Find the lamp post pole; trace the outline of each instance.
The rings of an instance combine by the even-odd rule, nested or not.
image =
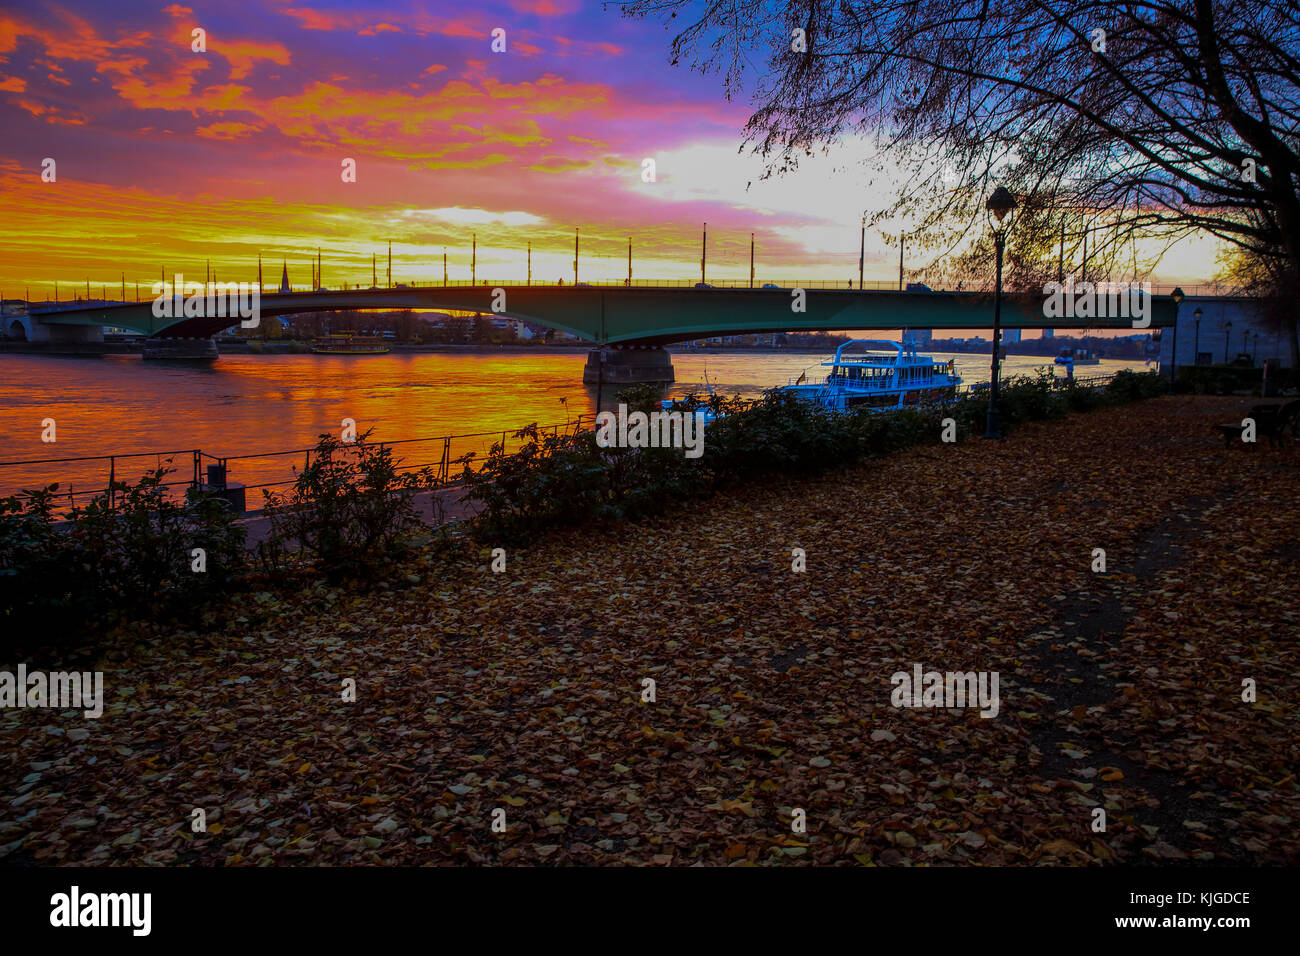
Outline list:
[[[1001,438],[998,403],[1001,330],[1002,274],[1006,229],[1009,224],[1006,218],[1017,205],[1015,198],[1005,187],[998,186],[986,201],[985,207],[993,232],[995,248],[995,286],[994,315],[989,408],[987,414],[985,438]]]
[[[859,290],[863,290],[864,272],[865,240],[865,211],[861,220],[860,250],[859,263]]]
[[[1174,321],[1172,331],[1169,393],[1173,394],[1176,378],[1177,339],[1178,323],[1178,310],[1184,298],[1184,293],[1181,287],[1176,287],[1171,294],[1175,307]]]
[[[705,284],[706,280],[707,242],[707,221],[703,226],[702,235],[701,258],[701,284]]]
[[[1224,361],[1225,366],[1228,362],[1228,358],[1230,337],[1231,321],[1227,321],[1225,324],[1225,338]]]
[[[1001,336],[1000,314],[1002,295],[1002,273],[1005,238],[1003,231],[999,228],[994,231],[995,253],[995,285],[994,318],[991,371],[990,403],[987,414],[985,438],[1001,438],[998,406],[999,386],[999,356]]]

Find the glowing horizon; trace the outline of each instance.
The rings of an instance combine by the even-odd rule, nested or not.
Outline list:
[[[725,101],[716,80],[668,65],[667,35],[660,24],[630,21],[579,0],[507,0],[466,8],[399,0],[294,7],[290,0],[234,0],[215,6],[127,2],[108,9],[86,0],[22,4],[0,11],[0,111],[9,134],[0,156],[0,190],[11,226],[0,239],[0,294],[42,301],[59,285],[129,290],[176,272],[252,280],[261,255],[271,285],[287,260],[294,285],[306,285],[319,247],[326,286],[370,283],[372,254],[385,281],[388,241],[393,247],[393,282],[440,282],[445,247],[451,279],[470,278],[471,235],[477,235],[477,278],[523,280],[530,242],[535,282],[572,281],[573,230],[581,232],[580,279],[617,280],[627,275],[627,238],[633,239],[633,278],[698,279],[702,223],[709,223],[709,278],[746,279],[752,233],[759,279],[857,280],[860,211],[872,201],[854,164],[865,144],[845,142],[792,175],[762,181],[762,161],[739,150],[747,105]],[[1156,281],[1205,281],[1213,259],[1202,242],[1176,251]],[[897,280],[897,249],[868,233],[864,273],[868,282]],[[506,53],[491,52],[495,28],[506,29]],[[206,52],[191,50],[195,28],[206,30]],[[356,182],[343,182],[343,160],[356,160]],[[642,163],[655,159],[656,181],[642,182]],[[55,182],[41,178],[45,159],[55,160]]]

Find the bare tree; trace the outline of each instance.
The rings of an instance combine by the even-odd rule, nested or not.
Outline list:
[[[965,251],[945,258],[945,269],[973,279],[987,274],[989,240],[982,226],[982,203],[996,181],[1014,191],[1023,206],[1010,238],[1009,284],[1029,287],[1053,276],[1064,261],[1081,265],[1086,242],[1088,278],[1139,278],[1148,274],[1160,250],[1193,233],[1209,233],[1240,251],[1234,263],[1252,262],[1250,277],[1273,276],[1275,284],[1248,288],[1279,294],[1300,285],[1300,4],[1295,0],[904,0],[629,0],[626,14],[678,22],[672,58],[721,75],[729,98],[747,90],[756,98],[745,141],[768,160],[768,175],[795,168],[801,158],[853,134],[869,137],[878,147],[869,165],[903,186],[873,215],[873,224],[910,221],[909,246],[938,252]],[[1294,359],[1300,360],[1293,309],[1289,321]]]

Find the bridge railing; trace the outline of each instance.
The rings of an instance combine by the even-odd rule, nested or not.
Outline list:
[[[856,278],[843,280],[778,278],[754,278],[752,285],[748,278],[709,278],[706,283],[710,289],[753,289],[761,292],[764,286],[772,286],[779,290],[804,289],[832,290],[899,291],[897,280],[867,280],[860,287]],[[487,287],[560,287],[560,283],[551,280],[497,279],[456,279],[409,282],[375,287],[362,283],[346,283],[337,287],[314,289],[309,287],[291,288],[290,293],[381,291],[408,289]],[[667,289],[693,288],[699,284],[699,279],[644,279],[604,278],[578,281],[577,287]],[[151,301],[152,295],[139,299],[117,299],[31,300],[29,308],[43,312],[119,306]],[[1235,294],[1231,286],[1218,283],[1200,283],[1181,286],[1187,297],[1231,296]],[[925,285],[933,292],[991,292],[982,284],[957,283],[936,281]],[[1152,294],[1169,295],[1177,286],[1171,283],[1152,284]],[[262,295],[276,294],[279,290],[275,285],[263,285]],[[563,288],[573,288],[576,284],[566,278],[562,284]],[[1038,289],[1008,291],[1009,292],[1042,292]]]
[[[694,288],[700,285],[700,279],[642,279],[608,278],[573,281],[567,278],[563,282],[542,280],[486,278],[482,279],[455,279],[411,282],[375,287],[363,284],[345,284],[339,287],[316,289],[306,288],[290,289],[294,293],[374,291],[410,289],[489,287],[558,287],[641,288],[645,289],[666,288],[679,289]],[[709,278],[703,291],[711,289],[752,289],[760,292],[767,285],[783,292],[798,288],[830,290],[901,291],[897,280],[866,280],[860,287],[856,278],[848,280],[781,278],[754,278],[752,285],[748,278]],[[991,287],[963,282],[914,283],[926,285],[932,292],[992,292]],[[1233,294],[1231,287],[1214,283],[1181,286],[1186,296],[1212,296]],[[1178,285],[1171,283],[1152,284],[1152,294],[1169,295]],[[1018,290],[1003,288],[1008,293],[1041,293],[1041,289]],[[263,294],[274,294],[278,289],[271,287],[263,289]]]

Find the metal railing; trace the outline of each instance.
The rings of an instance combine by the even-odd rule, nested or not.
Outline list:
[[[231,462],[251,463],[278,460],[289,462],[281,472],[296,470],[290,460],[302,455],[303,467],[310,467],[316,446],[285,450],[237,455],[216,455],[197,449],[58,458],[0,461],[0,495],[14,494],[23,499],[36,486],[43,488],[57,482],[61,486],[55,498],[61,511],[75,509],[77,500],[108,494],[110,506],[115,505],[122,481],[139,478],[147,469],[124,467],[128,462],[151,458],[156,469],[173,464],[177,456],[184,456],[190,470],[189,476],[160,482],[161,486],[174,492],[187,488],[205,488],[204,463],[217,464],[226,483],[232,481]],[[419,461],[399,460],[399,473],[408,474],[432,467],[431,480],[434,486],[453,485],[461,473],[454,466],[474,463],[465,457],[471,453],[479,460],[496,444],[509,451],[511,439],[521,430],[516,428],[480,432],[365,443],[366,447],[388,448],[409,447],[413,450],[430,449],[429,458]],[[6,472],[46,465],[58,466],[66,474],[70,466],[98,462],[100,467],[90,469],[106,476],[107,484],[87,487],[68,483],[65,490],[61,476],[47,471],[38,479],[3,482]],[[536,426],[540,434],[568,434],[594,425],[594,416],[583,414],[564,423]],[[246,491],[277,488],[295,484],[295,476],[278,480],[256,481],[244,485]],[[358,446],[349,443],[342,446],[344,451],[355,451]],[[252,468],[249,473],[260,473],[266,469]],[[77,474],[84,475],[85,469],[78,469]]]
[[[700,286],[700,279],[640,279],[612,278],[585,280],[575,283],[567,279],[562,283],[499,278],[495,279],[455,279],[401,283],[377,287],[349,283],[337,288],[290,288],[289,294],[348,293],[371,291],[400,291],[404,289],[463,288],[471,287],[596,288],[679,289]],[[849,280],[772,278],[738,278],[709,279],[700,291],[749,289],[759,291],[788,291],[794,289],[808,289],[854,291],[901,291],[897,280],[869,280],[859,285],[856,279]],[[74,310],[136,304],[141,300],[82,300],[34,300],[28,303],[29,309],[41,311]],[[1184,294],[1190,297],[1234,296],[1232,285],[1211,282],[1181,285]],[[910,284],[923,284],[932,292],[992,293],[992,288],[963,282],[952,283],[935,280],[933,284],[917,280]],[[1155,295],[1168,295],[1180,286],[1175,283],[1155,283],[1150,290]],[[279,294],[278,287],[264,285],[261,290],[262,295]],[[1041,293],[1039,289],[1020,290],[1006,289],[1007,294]]]
[[[201,479],[201,453],[199,449],[183,449],[179,450],[63,458],[34,459],[0,462],[0,469],[26,467],[49,464],[62,465],[85,462],[103,462],[107,470],[108,485],[87,489],[78,489],[69,483],[67,490],[58,492],[56,500],[67,495],[70,507],[75,507],[75,498],[79,493],[82,497],[109,494],[110,506],[115,506],[119,486],[119,463],[141,459],[154,459],[155,468],[162,469],[165,461],[170,464],[177,455],[189,456],[192,464],[192,478],[159,482],[163,488],[186,487],[197,487]],[[42,489],[58,482],[51,477],[37,481]],[[15,490],[8,493],[25,497],[24,492]]]

